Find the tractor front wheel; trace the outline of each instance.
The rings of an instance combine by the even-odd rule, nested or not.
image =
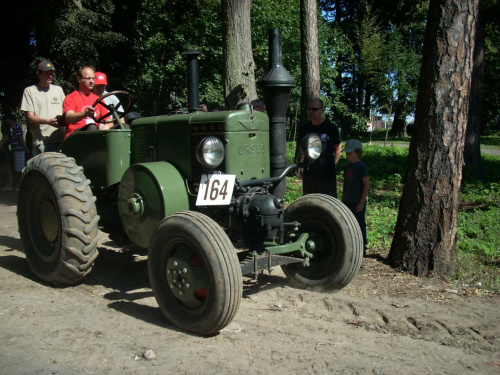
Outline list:
[[[242,293],[242,282],[241,271],[237,255],[227,235],[217,223],[207,216],[197,212],[187,211],[176,213],[165,218],[158,226],[151,239],[148,256],[148,268],[150,283],[157,301],[161,310],[168,320],[181,329],[203,335],[210,335],[219,331],[230,323],[238,310]]]

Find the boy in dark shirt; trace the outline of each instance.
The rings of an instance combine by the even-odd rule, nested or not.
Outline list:
[[[363,236],[364,250],[364,255],[366,255],[367,240],[366,223],[365,219],[367,198],[369,189],[369,174],[368,167],[361,160],[363,154],[362,143],[356,139],[351,139],[346,142],[345,148],[341,151],[346,152],[346,156],[350,163],[345,167],[344,174],[344,183],[343,188],[342,201],[354,214],[359,224]]]

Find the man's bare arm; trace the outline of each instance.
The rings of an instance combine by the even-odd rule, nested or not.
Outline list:
[[[36,116],[33,111],[27,111],[26,113],[28,120],[28,122],[32,125],[36,127],[38,127],[43,124],[47,124],[52,126],[56,126],[58,125],[57,118],[53,118],[47,119]]]
[[[64,114],[66,122],[70,124],[73,124],[87,117],[92,117],[95,111],[96,110],[92,107],[87,107],[85,111],[78,112],[72,111],[74,110],[69,110]]]
[[[341,144],[339,143],[340,144],[335,144],[333,145],[335,161],[335,164],[337,164],[340,158],[341,154]]]

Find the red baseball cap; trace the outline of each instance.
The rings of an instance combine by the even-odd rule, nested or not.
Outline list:
[[[105,73],[99,72],[95,72],[95,79],[94,84],[97,85],[107,85],[107,77]]]

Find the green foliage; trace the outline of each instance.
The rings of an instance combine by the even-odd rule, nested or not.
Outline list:
[[[485,50],[485,57],[484,88],[481,126],[485,132],[490,129],[499,129],[500,95],[498,88],[500,87],[500,29],[498,26],[498,22],[500,10],[500,3],[496,0],[483,1],[481,5],[484,10],[484,14],[486,23],[484,36]]]
[[[291,142],[287,142],[286,153],[287,160],[288,164],[290,164],[294,163],[295,158],[296,142],[294,141],[289,141]]]
[[[399,128],[398,135],[403,134],[406,117],[414,111],[420,66],[420,60],[424,34],[428,0],[414,2],[378,0],[370,2],[340,2],[324,0],[320,2],[330,26],[337,36],[330,49],[339,51],[331,55],[331,61],[336,67],[336,74],[333,87],[327,87],[327,94],[334,97],[333,109],[341,124],[344,135],[358,136],[365,131],[366,120],[374,113],[394,115]]]
[[[126,89],[134,95],[137,110],[143,115],[168,113],[173,107],[186,104],[185,62],[180,54],[187,49],[194,48],[200,50],[200,100],[211,106],[223,104],[222,77],[222,36],[220,0],[80,0],[52,0],[47,2],[4,2],[1,11],[5,31],[9,29],[9,36],[1,40],[2,51],[17,51],[4,55],[3,68],[10,73],[0,77],[0,106],[14,109],[18,106],[23,88],[35,82],[34,65],[43,58],[51,60],[57,67],[56,83],[62,85],[67,94],[74,89],[77,68],[83,64],[90,64],[107,73],[111,89]],[[396,113],[398,120],[413,110],[428,0],[408,1],[377,0],[369,2],[339,2],[331,0],[320,0],[318,12],[318,23],[321,81],[321,94],[334,120],[340,120],[345,135],[360,135],[370,110]],[[289,117],[296,120],[300,117],[301,66],[300,45],[300,0],[252,0],[252,39],[257,78],[267,68],[268,30],[273,27],[280,27],[284,64],[298,83],[291,93]],[[483,129],[488,130],[498,125],[499,102],[498,97],[500,54],[498,49],[500,33],[496,23],[500,3],[488,0],[484,2],[486,18],[485,87],[483,113]],[[170,100],[170,92],[175,92],[178,99],[174,104]]]
[[[460,200],[465,207],[483,206],[484,207],[500,207],[500,201],[498,200],[500,196],[500,182],[487,182],[471,179],[462,183],[461,194]],[[488,167],[495,167],[496,171],[492,171],[490,168],[486,168],[489,178],[493,179],[496,181],[500,181],[498,170],[500,167],[500,161],[498,157],[491,163],[487,163]]]
[[[369,228],[367,235],[370,253],[382,252],[386,249],[390,247],[397,219],[397,206],[388,206],[379,200],[369,200],[370,205],[366,215],[367,228]]]
[[[485,145],[494,146],[500,147],[500,131],[498,130],[491,130],[482,135],[481,136],[481,143]]]
[[[254,74],[257,80],[268,67],[268,52],[269,30],[273,28],[279,27],[281,35],[283,65],[296,81],[296,87],[292,90],[289,102],[289,109],[291,114],[295,114],[300,103],[301,62],[300,45],[300,0],[253,0],[251,6],[253,55],[256,69]],[[259,97],[264,96],[260,92]]]
[[[203,54],[200,58],[200,71],[205,74],[200,77],[200,90],[208,94],[200,97],[202,101],[209,102],[210,106],[222,103],[222,89],[220,68],[222,59],[222,36],[220,18],[220,1],[208,0],[202,3],[192,0],[187,2],[159,0],[143,0],[134,27],[138,31],[134,38],[134,52],[138,58],[138,62],[133,67],[135,74],[131,77],[127,77],[129,90],[136,93],[137,105],[138,109],[143,115],[168,113],[175,108],[187,106],[187,94],[186,63],[181,53],[189,49],[197,49]],[[171,93],[175,93],[175,100],[171,100]],[[201,18],[202,13],[207,16]],[[214,90],[215,85],[219,90]]]
[[[498,236],[500,229],[500,207],[499,203],[500,197],[500,190],[497,183],[496,196],[496,207],[491,207],[485,210],[474,210],[470,212],[460,211],[457,235],[457,262],[456,266],[457,270],[455,278],[459,282],[474,286],[484,288],[488,290],[493,290],[500,291],[500,273],[498,267],[500,264],[500,236]]]
[[[492,262],[500,257],[500,236],[497,235],[500,228],[499,217],[500,219],[500,207],[489,207],[489,210],[474,210],[471,212],[466,212],[459,216],[459,222],[457,236],[458,245],[457,250],[458,254],[465,253],[472,253],[482,260],[488,262]]]
[[[284,199],[283,199],[286,204],[290,204],[291,203],[297,199],[302,196],[302,180],[297,177],[288,177],[287,180],[287,188],[285,194]]]

